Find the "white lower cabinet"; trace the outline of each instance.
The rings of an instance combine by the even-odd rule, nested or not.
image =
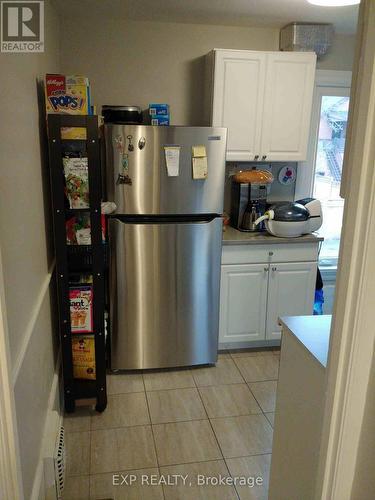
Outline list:
[[[303,262],[301,263],[279,263],[270,265],[268,291],[268,299],[265,338],[269,340],[281,339],[281,328],[278,323],[278,318],[282,316],[311,315],[313,312],[313,308],[316,280],[317,262]]]
[[[221,283],[221,295],[220,328],[219,338],[220,342],[243,342],[263,340],[266,317],[267,294],[268,282],[268,265],[258,264],[247,264],[245,265],[232,265],[222,266]]]
[[[278,324],[278,318],[282,316],[309,315],[313,313],[313,307],[317,267],[317,261],[297,262],[272,262],[269,258],[268,262],[253,264],[223,264],[221,270],[221,292],[219,342],[221,347],[229,346],[233,347],[237,344],[242,347],[251,342],[260,342],[277,341],[281,336],[281,329]],[[250,261],[252,253],[250,249],[249,254]],[[253,251],[259,252],[259,249]]]

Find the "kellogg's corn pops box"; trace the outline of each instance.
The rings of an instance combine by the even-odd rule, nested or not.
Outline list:
[[[96,380],[95,349],[95,340],[93,336],[73,336],[72,341],[73,374],[74,378]]]
[[[47,113],[61,113],[87,115],[91,113],[90,98],[90,92],[89,81],[87,77],[76,75],[68,76],[57,74],[47,74],[45,78],[45,89],[46,109]]]

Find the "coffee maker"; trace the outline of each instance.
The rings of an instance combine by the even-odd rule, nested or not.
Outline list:
[[[267,208],[267,185],[274,181],[271,172],[253,169],[248,171],[239,172],[232,176],[231,193],[231,201],[230,222],[231,226],[241,231],[250,232],[260,231],[264,229],[263,224],[259,225],[254,225],[257,218],[263,215]]]

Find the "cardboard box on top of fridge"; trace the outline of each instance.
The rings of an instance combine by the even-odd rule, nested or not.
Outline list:
[[[165,115],[161,116],[151,116],[151,125],[156,125],[169,126],[170,124],[170,120],[169,115]]]
[[[59,74],[46,74],[45,81],[45,91],[46,109],[47,113],[60,113],[84,115],[91,114],[90,95],[90,87],[88,78],[80,75],[75,75],[67,76]]]
[[[159,104],[155,103],[151,103],[150,105],[149,103],[149,113],[152,117],[165,116],[169,116],[169,105],[163,103]]]

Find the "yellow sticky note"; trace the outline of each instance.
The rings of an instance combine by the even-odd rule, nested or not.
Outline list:
[[[192,147],[192,156],[196,158],[201,157],[207,157],[206,148],[204,145],[196,145]]]

